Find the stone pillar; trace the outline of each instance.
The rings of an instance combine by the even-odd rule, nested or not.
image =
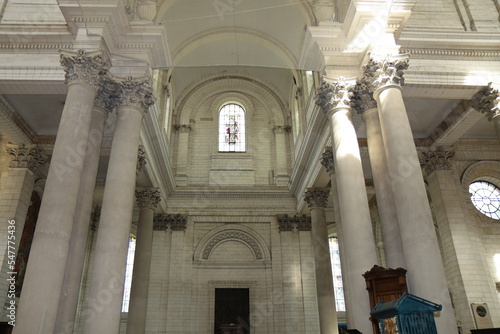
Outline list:
[[[133,272],[127,325],[126,334],[141,334],[145,333],[148,297],[149,282],[152,251],[154,211],[160,200],[160,192],[155,189],[146,188],[147,189],[136,190],[136,195],[137,203],[140,209],[139,214]]]
[[[13,157],[8,166],[9,168],[1,174],[0,183],[0,235],[6,236],[0,242],[0,263],[1,267],[0,278],[0,305],[5,305],[10,285],[8,279],[11,275],[7,273],[14,272],[15,267],[12,263],[12,256],[18,256],[18,248],[23,236],[27,216],[31,203],[38,166],[46,164],[48,158],[42,150],[36,145],[19,145],[7,144],[6,152]],[[10,312],[4,307],[0,312],[3,321],[10,321],[3,316]],[[22,273],[17,271],[16,278],[18,282]],[[15,239],[11,239],[13,234]],[[20,261],[16,257],[16,262]],[[11,236],[9,240],[7,236]]]
[[[290,127],[286,126],[274,126],[273,131],[275,135],[276,147],[276,171],[275,180],[277,186],[287,186],[289,179],[287,170],[286,141],[286,132],[290,132]]]
[[[90,282],[91,287],[87,309],[89,320],[85,325],[84,334],[102,333],[115,333],[119,332],[126,258],[132,218],[136,175],[137,156],[141,123],[143,114],[154,101],[152,94],[152,88],[147,80],[142,81],[130,79],[117,82],[117,94],[119,98],[116,126],[111,151],[106,180],[98,234],[96,243],[95,258]]]
[[[335,155],[336,177],[346,260],[349,266],[346,278],[349,282],[349,292],[352,309],[352,321],[350,326],[364,333],[369,333],[371,329],[369,296],[365,288],[365,282],[362,274],[371,269],[377,262],[376,248],[368,205],[367,196],[358,143],[354,127],[352,123],[352,110],[349,106],[349,94],[348,89],[353,85],[340,78],[336,83],[324,82],[318,91],[316,103],[322,108],[331,124],[333,149]]]
[[[439,333],[451,333],[456,331],[456,326],[439,247],[424,182],[410,125],[402,96],[403,72],[408,66],[408,59],[402,55],[378,58],[373,55],[368,64],[364,66],[364,76],[366,81],[373,82],[374,96],[379,107],[379,116],[385,147],[389,174],[390,174],[405,259],[408,270],[407,274],[410,290],[413,294],[443,305],[443,309],[436,319],[437,328]]]
[[[333,201],[336,229],[337,233],[340,255],[344,296],[346,311],[346,320],[347,324],[352,323],[352,306],[349,293],[349,281],[346,279],[348,270],[348,264],[345,258],[345,247],[342,228],[342,224],[340,214],[339,200],[334,162],[334,157],[332,147],[326,147],[321,159],[321,163],[325,168],[329,174],[331,182],[331,192]]]
[[[99,162],[105,122],[107,118],[107,111],[111,111],[114,107],[112,98],[106,94],[105,88],[100,90],[94,104],[89,134],[89,138],[83,168],[77,202],[78,204],[75,213],[69,251],[59,305],[55,333],[60,334],[71,334],[73,330],[77,309],[88,238],[89,225],[91,220],[91,214]]]
[[[361,115],[365,124],[369,156],[374,185],[376,193],[376,197],[378,212],[381,222],[384,250],[387,266],[391,268],[406,267],[399,229],[399,225],[393,195],[391,181],[387,169],[387,162],[382,134],[376,101],[373,98],[373,93],[369,91],[370,83],[361,82],[357,83],[353,90],[353,102],[355,110]]]
[[[498,86],[491,83],[487,84],[489,85],[480,90],[472,97],[471,101],[471,105],[478,111],[484,114],[487,119],[494,125],[496,131],[497,137],[500,141],[500,94]]]
[[[326,222],[325,209],[328,200],[329,190],[325,188],[315,188],[306,190],[304,197],[311,211],[311,220],[312,226],[311,230],[312,242],[314,253],[318,307],[320,324],[320,334],[338,334],[338,324],[335,303],[335,298],[329,246],[328,233]]]
[[[36,229],[17,315],[17,321],[13,333],[18,334],[33,333],[42,334],[54,332],[57,313],[72,229],[83,165],[89,133],[93,105],[101,75],[107,71],[108,64],[104,61],[100,53],[88,54],[81,50],[76,53],[66,53],[61,55],[61,63],[65,69],[68,92],[57,134]]]

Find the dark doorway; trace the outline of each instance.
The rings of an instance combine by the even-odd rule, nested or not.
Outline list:
[[[249,314],[249,289],[241,288],[215,288],[215,325],[214,334],[246,334],[250,333]]]

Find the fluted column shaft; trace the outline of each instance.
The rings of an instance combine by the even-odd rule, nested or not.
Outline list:
[[[388,268],[406,268],[401,240],[397,215],[396,208],[394,201],[391,182],[387,169],[387,163],[384,145],[377,108],[372,108],[363,112],[362,117],[365,123],[368,148],[372,173],[376,194],[377,205],[381,223],[385,255]]]
[[[420,165],[403,99],[401,86],[402,82],[401,71],[408,66],[404,58],[385,59],[378,67],[382,73],[379,78],[379,85],[374,92],[374,96],[378,104],[381,127],[384,140],[389,173],[390,174],[400,229],[401,239],[408,271],[407,276],[411,292],[421,297],[443,305],[443,311],[436,319],[436,323],[439,333],[450,333],[457,331],[442,260]]]
[[[337,182],[334,164],[334,157],[332,147],[327,147],[323,153],[321,162],[329,174],[331,182],[331,191],[334,209],[335,223],[341,263],[342,279],[344,294],[344,298],[346,310],[346,323],[348,324],[352,323],[352,309],[349,291],[349,281],[347,280],[348,264],[345,258],[345,245],[343,236],[342,225],[340,214],[339,195],[338,196]]]
[[[85,324],[84,334],[106,333],[115,334],[119,332],[125,268],[133,209],[136,175],[137,155],[139,144],[139,137],[143,113],[151,103],[151,89],[148,83],[129,80],[119,83],[119,93],[122,99],[117,110],[117,117],[107,174],[100,221],[95,251],[96,255],[90,282],[91,288],[87,310],[88,319]]]
[[[328,231],[326,223],[325,209],[329,193],[329,190],[324,188],[316,188],[306,191],[305,195],[305,199],[310,209],[311,215],[311,225],[312,243],[314,252],[314,256],[316,279],[316,285],[320,326],[320,334],[338,334],[338,326],[337,315],[335,305],[335,298],[330,253],[329,248]]]
[[[352,319],[350,326],[364,333],[369,333],[372,327],[369,318],[370,306],[368,293],[365,288],[365,281],[362,275],[377,263],[376,249],[369,210],[365,184],[357,138],[352,121],[352,110],[349,106],[348,89],[350,85],[340,78],[337,83],[333,84],[324,82],[319,91],[317,104],[319,104],[326,113],[331,126],[336,169],[338,193],[346,260],[349,266],[346,277],[349,282],[349,293],[351,301]]]
[[[72,229],[88,138],[94,99],[96,95],[99,76],[108,67],[99,54],[88,55],[83,52],[61,56],[61,62],[65,68],[68,85],[68,92],[57,134],[43,197],[31,250],[17,316],[17,321],[13,333],[20,334],[32,333],[43,334],[53,334],[54,330]]]
[[[74,219],[70,245],[60,299],[56,325],[56,334],[71,334],[73,330],[77,309],[86,250],[88,238],[88,234],[91,218],[91,214],[100,155],[104,126],[107,116],[107,112],[101,107],[94,105],[91,122],[88,142],[81,179],[76,209]]]
[[[150,189],[141,189],[136,192],[137,203],[140,209],[139,216],[136,239],[136,244],[130,300],[126,334],[141,334],[145,333],[147,310],[148,295],[150,272],[152,252],[154,211],[160,199],[160,194],[158,190]]]

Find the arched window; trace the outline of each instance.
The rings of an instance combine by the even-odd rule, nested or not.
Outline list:
[[[496,220],[500,220],[500,189],[491,183],[484,181],[476,181],[470,184],[469,189],[471,196],[472,203],[480,212],[489,217]]]
[[[219,112],[219,152],[246,152],[245,137],[245,112],[243,108],[236,104],[225,104]]]

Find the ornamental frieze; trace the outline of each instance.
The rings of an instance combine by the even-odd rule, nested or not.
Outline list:
[[[158,231],[165,231],[169,229],[172,231],[185,231],[186,229],[188,219],[187,215],[175,214],[158,214],[160,215],[155,215],[154,219],[153,230]]]
[[[311,218],[304,215],[300,216],[294,215],[293,217],[286,215],[277,215],[277,221],[279,228],[279,232],[290,231],[311,231]]]

